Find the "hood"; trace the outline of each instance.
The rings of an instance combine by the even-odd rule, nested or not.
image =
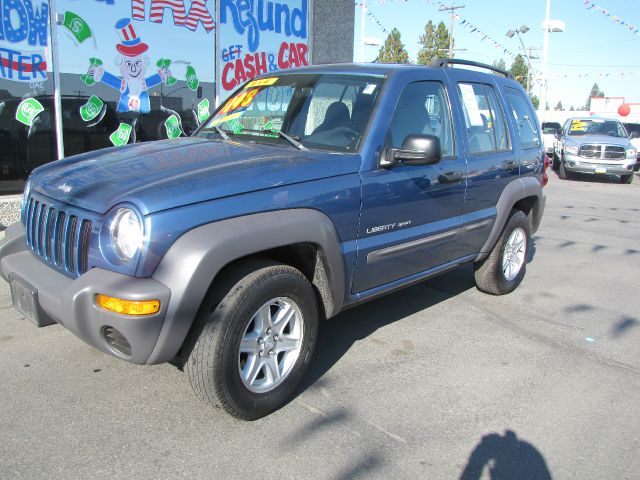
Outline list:
[[[286,146],[231,142],[197,138],[178,139],[152,142],[90,152],[51,163],[34,170],[33,190],[60,201],[102,214],[117,204],[129,202],[137,206],[144,215],[171,208],[237,194],[357,172],[360,166],[360,155],[312,151],[302,151]]]
[[[604,135],[580,135],[578,136],[571,136],[565,137],[565,141],[576,145],[589,144],[603,144],[619,146],[626,148],[630,143],[628,137],[616,137]]]

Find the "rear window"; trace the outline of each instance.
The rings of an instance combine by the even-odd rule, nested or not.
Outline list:
[[[560,123],[554,122],[544,122],[543,121],[542,126],[543,133],[547,134],[551,133],[552,134],[561,129],[561,127]]]

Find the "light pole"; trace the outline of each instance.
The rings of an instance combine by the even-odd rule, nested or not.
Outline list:
[[[362,10],[361,11],[361,21],[360,44],[360,55],[359,61],[364,64],[364,56],[365,38],[364,33],[365,35],[365,16],[367,7],[366,6],[366,1],[362,0],[361,5]]]
[[[544,31],[543,50],[543,63],[542,67],[543,71],[542,86],[538,111],[538,115],[542,120],[542,114],[546,109],[548,78],[548,59],[549,37],[549,32],[563,32],[565,29],[565,23],[559,20],[550,20],[550,0],[547,0],[546,5],[546,10],[545,19],[542,25]]]
[[[506,32],[506,36],[509,38],[513,38],[514,35],[517,36],[521,44],[523,50],[527,59],[528,64],[527,81],[527,94],[530,95],[530,75],[533,75],[535,80],[535,74],[532,67],[531,58],[527,49],[526,48],[520,35],[520,33],[524,34],[529,31],[529,26],[523,25],[520,27]]]

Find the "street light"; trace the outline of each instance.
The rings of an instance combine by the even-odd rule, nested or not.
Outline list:
[[[522,26],[513,30],[509,30],[505,33],[508,38],[512,38],[517,35],[528,62],[527,83],[527,94],[530,95],[530,75],[533,74],[535,79],[530,56],[521,38],[520,33],[524,34],[530,30],[528,26],[522,24]]]

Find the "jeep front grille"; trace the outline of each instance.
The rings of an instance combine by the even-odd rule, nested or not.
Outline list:
[[[585,144],[580,146],[578,155],[584,158],[603,159],[624,159],[626,155],[625,147],[610,145]]]
[[[92,221],[75,215],[68,206],[58,205],[53,202],[31,196],[28,201],[24,219],[27,243],[33,252],[45,262],[57,269],[73,276],[78,276],[86,272],[88,267],[88,261],[89,241],[92,228]]]

